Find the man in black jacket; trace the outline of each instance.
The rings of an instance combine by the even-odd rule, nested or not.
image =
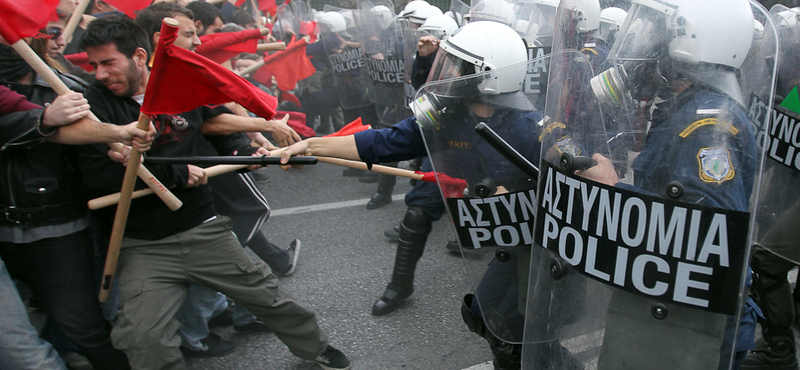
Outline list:
[[[173,193],[183,201],[183,207],[173,213],[158,199],[140,198],[132,202],[119,259],[121,306],[112,335],[115,347],[125,350],[134,368],[185,369],[177,333],[180,326],[174,317],[185,297],[190,283],[206,286],[226,294],[249,309],[299,357],[316,362],[325,369],[349,369],[349,361],[342,353],[329,345],[325,334],[320,331],[315,315],[278,288],[278,279],[264,262],[254,262],[245,252],[232,232],[230,218],[216,215],[204,170],[190,165],[156,165],[149,168],[167,186],[176,186]],[[105,121],[123,123],[137,119],[149,78],[149,43],[145,31],[126,17],[108,16],[90,23],[80,45],[87,51],[90,63],[96,68],[96,83],[90,86],[86,94],[95,113]],[[179,115],[158,115],[154,121],[158,133],[150,154],[164,156],[196,155],[201,125],[208,119],[231,112],[223,107],[202,107]],[[84,175],[84,184],[94,196],[118,191],[125,169],[106,157],[102,148],[85,146],[80,153],[80,165]],[[235,136],[207,137],[220,154],[237,155],[261,154],[266,150],[253,148]],[[195,36],[179,32],[179,38]]]

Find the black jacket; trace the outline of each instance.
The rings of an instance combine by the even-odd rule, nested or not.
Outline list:
[[[176,187],[170,190],[184,203],[181,208],[173,212],[156,196],[148,196],[132,200],[125,235],[135,239],[157,240],[192,228],[215,215],[210,189],[205,185],[189,188],[185,188],[188,178],[188,167],[184,165],[151,165],[146,166],[166,187]],[[198,130],[205,119],[224,113],[231,113],[225,107],[202,107],[177,115],[158,115],[153,123],[158,133],[147,156],[189,156],[198,155],[198,147],[204,139],[209,140],[220,155],[250,155],[256,151],[241,135],[203,136]],[[107,157],[108,147],[104,144],[79,146],[79,159],[84,185],[91,197],[119,192],[126,168]],[[97,80],[90,87],[85,94],[94,112],[101,121],[120,125],[129,123],[138,119],[140,105],[129,97],[116,97]],[[115,207],[108,207],[98,211],[99,220],[108,223],[100,226],[108,228],[114,217]],[[147,187],[139,178],[136,184],[136,189]]]
[[[86,215],[87,211],[80,187],[80,181],[76,168],[76,153],[74,147],[43,141],[45,134],[38,127],[43,110],[13,113],[5,116],[0,120],[0,128],[4,133],[0,138],[0,209],[3,215],[0,219],[0,226],[34,227],[60,224],[76,220]],[[23,85],[6,81],[4,85],[25,96],[30,102],[41,105],[52,102],[56,98],[56,94],[43,79],[37,75],[32,85]],[[59,74],[60,78],[73,90],[82,91],[86,83],[74,76]]]

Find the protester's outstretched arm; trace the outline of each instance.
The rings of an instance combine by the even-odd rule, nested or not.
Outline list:
[[[200,132],[208,135],[221,135],[239,132],[270,132],[273,137],[281,147],[290,145],[303,139],[287,124],[289,118],[288,114],[278,120],[266,120],[262,118],[255,118],[238,116],[233,114],[222,114],[206,119],[201,127]]]
[[[59,127],[55,133],[46,139],[50,141],[62,144],[77,145],[112,142],[121,142],[127,145],[135,145],[139,151],[145,151],[149,149],[156,131],[152,124],[147,132],[136,127],[136,122],[121,126],[99,122],[88,119],[83,119],[68,125]]]
[[[286,163],[291,156],[300,155],[306,155],[335,157],[353,160],[361,160],[356,145],[354,136],[350,135],[349,136],[333,137],[326,137],[310,138],[294,144],[286,148],[271,152],[271,155],[281,155],[281,163]]]

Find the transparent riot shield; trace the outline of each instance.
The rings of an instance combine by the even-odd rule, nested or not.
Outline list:
[[[417,44],[422,36],[433,36],[438,40],[442,40],[443,32],[436,30],[424,30],[408,28],[403,29],[404,73],[404,91],[405,101],[403,106],[407,110],[416,95],[416,90],[412,85],[411,80],[414,62],[417,54]]]
[[[761,175],[755,131],[742,98],[745,85],[752,89],[759,82],[742,80],[755,74],[743,60],[753,45],[753,11],[762,7],[742,0],[726,3],[731,12],[717,19],[707,3],[671,1],[666,12],[661,2],[635,1],[610,53],[604,70],[592,71],[590,58],[576,50],[554,50],[551,61],[543,133],[536,222],[531,262],[523,357],[523,369],[729,369],[732,365],[740,316],[744,313],[749,252],[748,232],[751,221],[749,207],[756,207],[757,185]],[[675,29],[679,16],[685,21],[712,24],[729,39],[741,40],[740,49],[725,51],[728,59],[694,55],[705,62],[690,64],[674,51],[692,35]],[[768,92],[772,79],[767,78],[761,91]]]
[[[368,74],[363,45],[357,31],[352,9],[337,8],[326,4],[323,10],[327,13],[319,19],[320,39],[324,46],[332,72],[332,76],[336,92],[344,109],[349,109],[361,107],[371,104],[368,92]]]
[[[297,35],[305,35],[312,36],[315,28],[314,18],[312,13],[312,9],[308,3],[304,1],[293,1],[291,4],[294,15],[296,19],[297,29]],[[309,42],[315,41],[313,40]]]
[[[514,1],[498,0],[479,0],[471,2],[470,10],[468,18],[469,22],[482,21],[492,21],[502,23],[516,29],[517,17],[514,6]]]
[[[796,133],[800,117],[800,99],[798,95],[797,81],[800,76],[800,69],[796,69],[800,41],[797,37],[797,28],[796,21],[792,22],[797,16],[797,10],[789,9],[781,5],[776,5],[770,10],[771,16],[762,20],[765,29],[758,36],[765,49],[775,52],[777,35],[780,46],[780,59],[774,100],[770,99],[769,91],[754,89],[749,94],[750,116],[758,130],[758,143],[765,148],[765,166],[760,185],[757,207],[754,211],[755,234],[752,243],[790,261],[800,264],[800,234],[797,226],[800,219],[800,134]],[[766,60],[764,55],[752,55],[753,62],[759,66],[774,67],[766,63],[757,64]],[[776,25],[778,33],[773,34],[771,25]],[[768,70],[760,72],[761,76],[768,75]]]
[[[466,22],[465,16],[469,13],[470,9],[469,5],[459,0],[451,0],[450,5],[449,12],[456,22],[458,27],[463,26]]]
[[[378,1],[362,1],[359,5],[356,21],[365,54],[365,60],[367,65],[370,96],[371,101],[375,103],[379,120],[386,125],[391,125],[406,117],[403,106],[404,100],[404,65],[402,35],[399,24],[396,20],[391,1],[385,0]]]
[[[479,94],[478,86],[509,69],[514,69],[521,74],[533,63],[547,63],[547,60],[535,60],[502,69],[455,79],[426,83],[420,89],[411,107],[420,125],[430,159],[459,243],[467,270],[467,275],[474,292],[473,311],[479,311],[484,319],[487,329],[493,336],[510,343],[522,343],[528,258],[532,242],[535,202],[535,178],[515,166],[476,131],[476,125],[483,123],[531,163],[538,163],[541,112],[536,110],[529,96],[521,91],[496,95]]]
[[[284,40],[287,43],[294,38],[299,38],[298,34],[299,26],[291,5],[287,4],[284,4],[277,7],[277,17],[273,28],[273,32],[280,40]]]
[[[517,20],[514,26],[515,30],[520,34],[527,43],[530,48],[545,48],[547,53],[553,44],[554,27],[555,23],[558,0],[517,0],[515,7],[517,16]]]

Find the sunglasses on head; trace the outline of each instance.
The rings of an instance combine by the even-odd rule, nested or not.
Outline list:
[[[47,29],[46,30],[46,34],[51,37],[50,38],[54,40],[59,38],[63,33],[63,30],[58,28],[49,28]]]

